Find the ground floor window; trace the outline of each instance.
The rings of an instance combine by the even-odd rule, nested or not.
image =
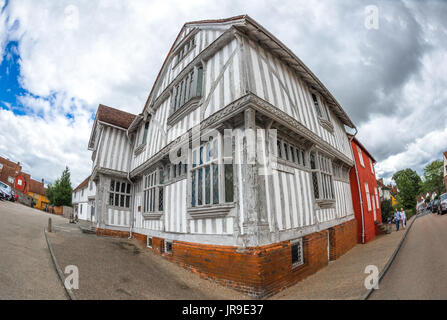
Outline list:
[[[198,147],[192,150],[192,164],[190,172],[191,182],[191,207],[198,207],[234,201],[233,168],[233,163],[223,163],[223,157],[221,157],[221,147],[220,135],[202,144]]]
[[[162,168],[160,168],[148,174],[143,177],[144,184],[143,203],[143,212],[150,212],[163,211],[164,203],[164,172]]]
[[[335,198],[333,183],[332,163],[329,158],[315,152],[310,152],[310,163],[311,167],[314,196],[316,200],[334,200]]]
[[[294,268],[304,264],[303,247],[303,242],[301,237],[300,239],[296,239],[291,241],[291,246],[292,264],[292,268]]]
[[[111,180],[109,194],[109,205],[113,206],[126,208],[130,208],[131,187],[130,183],[115,180]]]

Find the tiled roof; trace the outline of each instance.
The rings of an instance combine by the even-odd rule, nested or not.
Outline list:
[[[135,118],[136,115],[123,111],[113,108],[100,104],[98,107],[96,117],[97,120],[108,123],[121,128],[127,129]]]
[[[364,147],[356,137],[354,137],[353,140],[362,150],[365,153],[372,159],[375,164],[376,161],[366,148]]]
[[[73,188],[73,192],[75,192],[82,189],[86,188],[88,185],[88,181],[89,183],[90,176],[88,176],[85,180],[80,183],[74,190]]]
[[[44,195],[45,197],[45,189],[44,185],[41,181],[37,181],[33,179],[30,179],[29,182],[29,186],[28,191],[31,192],[41,195]]]

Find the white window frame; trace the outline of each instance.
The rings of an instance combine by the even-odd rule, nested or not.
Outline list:
[[[369,158],[371,168],[371,172],[374,176],[374,173],[373,162],[371,158]]]
[[[295,239],[290,241],[291,245],[291,253],[292,269],[293,269],[300,266],[304,264],[304,253],[303,242],[303,238],[298,238],[300,239]],[[295,262],[293,262],[293,246],[296,246],[294,245],[298,245],[300,255],[299,256],[299,260]]]
[[[216,206],[222,204],[234,203],[234,169],[232,163],[224,163],[224,159],[222,150],[223,146],[221,133],[209,140],[202,143],[191,151],[191,165],[188,166],[190,183],[189,184],[191,193],[190,194],[189,208],[196,208]],[[225,170],[230,170],[231,165],[231,181],[227,182],[231,183],[232,193],[232,198],[226,194],[226,183]],[[209,167],[209,187],[207,184],[206,173]],[[201,201],[199,204],[199,190],[201,190]],[[201,174],[201,184],[199,184],[199,177]],[[217,181],[214,180],[217,172]],[[216,184],[218,189],[216,193],[215,189]],[[207,196],[209,196],[209,202],[207,202]]]
[[[147,237],[147,247],[149,248],[153,248],[153,238],[148,236]]]
[[[164,240],[164,247],[163,249],[164,253],[171,254],[172,254],[172,248],[173,242],[170,240]],[[170,250],[166,249],[169,247],[167,245],[169,243],[171,248]]]
[[[132,187],[129,182],[126,182],[121,180],[111,179],[110,183],[108,205],[110,206],[122,208],[126,209],[130,209],[131,203],[131,199]],[[122,190],[122,185],[125,184],[125,188],[124,192],[120,191]],[[124,203],[122,206],[121,202],[123,195],[124,197]],[[119,184],[119,190],[116,190],[117,184],[118,182]],[[118,196],[118,204],[116,204],[116,196]],[[114,183],[114,185],[113,190],[111,190],[112,183]],[[127,198],[128,200],[129,198],[128,203],[127,202]]]
[[[8,176],[8,182],[12,184],[14,184],[14,178],[10,176]]]
[[[315,151],[311,151],[310,156],[310,165],[312,177],[312,188],[314,195],[315,201],[335,201],[335,193],[334,189],[333,176],[332,161],[329,157],[325,156],[320,153]],[[316,187],[318,188],[318,195],[317,197]],[[312,157],[315,157],[314,161],[312,161]]]
[[[369,186],[367,182],[365,182],[365,191],[367,202],[368,211],[371,211],[372,210],[370,194],[369,190]]]
[[[361,149],[357,144],[356,148],[357,146],[357,149],[359,157],[360,165],[361,163],[362,167],[365,167],[364,161]]]
[[[375,188],[374,192],[375,190],[376,205],[377,208],[380,208],[379,201],[378,190],[376,186]]]
[[[163,212],[164,208],[164,168],[158,168],[143,176],[143,213],[154,213]]]
[[[305,155],[305,151],[304,149],[294,145],[287,142],[282,139],[277,139],[276,150],[277,148],[276,153],[277,157],[285,161],[291,162],[291,163],[305,167],[306,165]]]

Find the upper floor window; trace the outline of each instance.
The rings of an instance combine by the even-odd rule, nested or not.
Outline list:
[[[149,122],[148,120],[145,124],[143,134],[142,140],[142,144],[145,144],[147,142],[147,138],[149,126]]]
[[[368,211],[371,211],[372,207],[371,206],[371,201],[369,189],[369,186],[367,182],[365,182],[365,191],[367,202]]]
[[[370,161],[371,173],[374,174],[373,162],[371,158],[368,160]]]
[[[191,99],[195,97],[200,97],[202,94],[203,70],[203,66],[198,66],[200,67],[196,67],[190,72],[173,88],[172,97],[172,108],[174,112],[182,106]]]
[[[221,164],[220,149],[220,138],[214,138],[209,141],[192,150],[191,186],[191,207],[197,207],[234,201],[233,168],[233,163]]]
[[[177,64],[186,56],[188,52],[194,48],[195,44],[195,38],[193,37],[188,41],[187,41],[179,51],[177,55],[176,64]]]
[[[143,212],[145,213],[150,212],[163,211],[164,199],[163,195],[164,173],[163,169],[160,168],[144,176],[143,180],[144,182],[143,205]]]
[[[364,167],[365,167],[363,158],[362,153],[362,152],[359,146],[357,146],[357,149],[359,157],[360,164]]]
[[[319,117],[323,117],[322,111],[320,106],[316,95],[312,93],[312,97],[313,101],[317,114]]]
[[[130,208],[130,201],[131,187],[130,183],[117,181],[115,180],[111,180],[109,195],[109,205],[126,208]]]
[[[314,196],[316,200],[334,200],[335,198],[334,190],[333,185],[333,181],[332,164],[330,159],[320,154],[314,153],[316,152],[311,152],[310,157],[310,164],[312,172],[312,180],[314,192]]]
[[[304,149],[294,146],[283,141],[278,139],[277,142],[277,153],[278,157],[282,159],[293,163],[296,164],[304,166],[306,165],[305,157],[305,153]]]

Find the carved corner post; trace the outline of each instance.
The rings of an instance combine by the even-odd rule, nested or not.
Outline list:
[[[259,175],[256,131],[255,114],[255,109],[249,108],[244,111],[244,127],[245,131],[243,140],[242,177],[244,188],[243,198],[242,198],[245,216],[243,225],[245,237],[245,246],[257,246],[266,244],[268,242],[269,230],[268,221],[266,215],[266,209],[264,205],[265,199],[265,183],[264,178]]]

